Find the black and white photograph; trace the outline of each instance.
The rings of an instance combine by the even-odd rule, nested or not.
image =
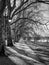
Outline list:
[[[49,0],[0,0],[0,65],[49,65]]]

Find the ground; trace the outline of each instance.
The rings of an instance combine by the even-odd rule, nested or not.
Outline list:
[[[35,54],[33,49],[31,50],[29,46],[27,44],[23,43],[24,44],[20,43],[15,43],[13,47],[6,47],[6,53],[8,54],[8,58],[17,65],[48,65],[49,63],[49,56],[45,57],[47,56],[44,54],[39,53],[42,52],[41,50],[38,54],[36,50],[36,52]],[[37,53],[37,54],[36,55],[36,53]]]
[[[34,44],[33,43],[31,44],[30,42],[30,45],[28,41],[27,45],[25,42],[20,42],[20,40],[17,44],[15,41],[15,45],[14,43],[12,47],[6,46],[5,48],[5,52],[6,56],[0,56],[0,65],[45,65],[49,65],[49,49],[47,48],[46,50],[46,47],[42,47]],[[14,64],[14,63],[15,63],[16,64]]]
[[[0,56],[0,65],[17,65],[15,64],[6,56]]]

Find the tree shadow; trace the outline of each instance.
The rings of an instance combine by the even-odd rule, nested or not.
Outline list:
[[[0,65],[17,65],[11,61],[7,56],[0,56]]]

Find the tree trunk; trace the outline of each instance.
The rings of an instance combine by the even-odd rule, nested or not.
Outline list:
[[[4,51],[5,53],[4,49],[5,43],[3,39],[3,21],[1,16],[0,21],[0,55],[4,55]]]
[[[6,19],[5,24],[5,26],[7,34],[7,45],[9,46],[13,46],[12,40],[11,33],[10,23],[8,22],[8,18],[4,18]]]
[[[9,46],[13,46],[11,34],[10,22],[9,24],[8,20],[7,18],[7,25],[6,23],[7,29],[7,45]]]

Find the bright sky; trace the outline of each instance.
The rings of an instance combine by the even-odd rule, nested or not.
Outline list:
[[[17,8],[20,4],[21,0],[16,0],[16,6]],[[15,0],[10,0],[11,4],[11,6],[12,8],[14,3],[12,2]]]
[[[21,0],[16,0],[16,7],[20,6]]]

